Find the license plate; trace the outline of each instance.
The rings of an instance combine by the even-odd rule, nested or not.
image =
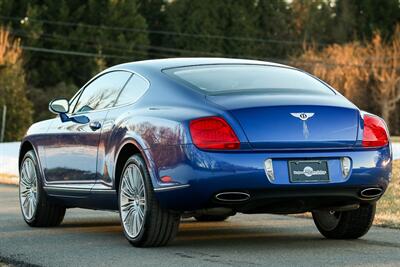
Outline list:
[[[326,160],[291,160],[288,162],[289,168],[289,173],[290,181],[294,183],[297,182],[329,182],[329,178],[328,165]]]

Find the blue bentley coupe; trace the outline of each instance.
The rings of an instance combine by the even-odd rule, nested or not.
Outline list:
[[[326,238],[349,239],[359,238],[368,232],[374,218],[376,203],[385,191],[391,178],[392,154],[388,132],[385,122],[375,115],[362,111],[325,82],[301,70],[283,65],[260,61],[214,58],[183,58],[135,62],[114,66],[98,74],[80,89],[72,99],[55,99],[48,107],[58,117],[33,124],[21,144],[19,160],[20,172],[19,198],[23,217],[27,224],[34,227],[58,226],[62,221],[67,209],[75,207],[119,211],[124,234],[132,245],[142,247],[165,245],[175,237],[181,217],[193,217],[200,221],[222,221],[238,212],[248,214],[263,213],[286,214],[310,212],[318,229]]]

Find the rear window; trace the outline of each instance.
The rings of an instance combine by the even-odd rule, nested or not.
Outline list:
[[[202,91],[208,94],[217,94],[243,92],[262,92],[279,93],[286,92],[301,93],[336,94],[328,86],[306,73],[294,69],[283,67],[260,65],[236,65],[230,64],[228,65],[208,65],[181,67],[164,70],[164,73],[194,88]]]

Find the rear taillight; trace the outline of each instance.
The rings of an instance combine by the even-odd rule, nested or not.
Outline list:
[[[233,130],[227,122],[223,119],[219,117],[207,117],[190,121],[190,131],[193,142],[198,148],[203,149],[229,150],[239,149],[240,143],[236,135]]]
[[[363,133],[362,146],[365,147],[381,147],[386,145],[389,143],[389,139],[388,134],[385,123],[384,122],[381,118],[374,116],[368,115],[364,115],[364,129]]]

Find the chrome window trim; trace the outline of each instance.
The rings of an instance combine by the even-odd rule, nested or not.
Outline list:
[[[132,74],[133,75],[137,75],[147,82],[147,87],[144,93],[135,101],[124,104],[123,105],[115,106],[115,102],[112,107],[81,112],[75,112],[75,110],[71,113],[70,114],[71,116],[89,114],[91,113],[104,111],[116,108],[124,107],[135,103],[141,99],[147,92],[151,85],[150,81],[142,75],[134,71],[128,69],[122,68],[121,69],[117,69],[105,70],[101,72],[89,80],[85,85],[81,87],[71,100],[73,100],[76,95],[81,94],[82,94],[86,87],[90,85],[93,81],[101,77],[102,76],[112,72],[121,71],[128,72]],[[126,82],[124,84],[120,91],[120,93],[124,90],[126,86],[132,77],[131,75]],[[115,99],[117,100],[120,94],[119,94],[117,98]]]
[[[145,78],[141,75],[135,73],[131,73],[134,75],[131,75],[131,76],[120,91],[118,96],[117,97],[116,101],[113,107],[121,107],[133,104],[139,101],[147,92],[150,87],[150,82]],[[135,75],[136,75],[145,81],[147,85],[146,88],[142,94],[134,101],[130,102],[120,105],[116,105],[117,102],[121,94],[125,89],[126,87],[134,76]]]
[[[179,66],[169,67],[163,68],[161,71],[162,73],[176,82],[183,84],[193,91],[203,94],[208,95],[210,93],[205,90],[200,89],[188,82],[184,80],[173,74],[167,73],[171,70],[195,67],[214,66],[222,66],[226,65],[227,66],[231,65],[256,66],[272,67],[288,69],[300,72],[311,77],[311,78],[315,79],[323,85],[327,87],[327,89],[333,92],[333,95],[341,95],[339,92],[326,82],[311,74],[304,70],[290,66],[284,65],[277,63],[271,63],[264,62],[260,63],[212,63],[192,64]]]

